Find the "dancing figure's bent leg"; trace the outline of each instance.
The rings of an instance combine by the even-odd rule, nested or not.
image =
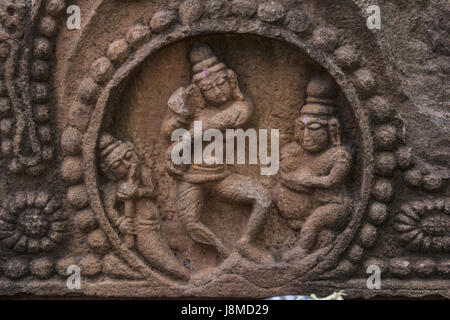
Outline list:
[[[256,240],[264,225],[272,204],[271,198],[267,189],[257,182],[245,176],[233,174],[213,186],[211,190],[214,195],[222,199],[236,203],[243,204],[252,205],[252,210],[246,227],[246,231],[238,243],[238,249],[245,255],[258,259],[257,256],[262,259],[264,254],[252,244]]]
[[[228,256],[229,252],[228,248],[223,243],[209,228],[200,221],[200,217],[202,213],[204,200],[204,193],[203,186],[182,181],[177,182],[176,208],[177,212],[180,223],[181,223],[190,237],[195,241],[204,244],[214,246],[222,257]]]

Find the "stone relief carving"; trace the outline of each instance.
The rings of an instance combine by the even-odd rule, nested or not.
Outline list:
[[[114,183],[105,190],[105,200],[107,213],[112,222],[124,236],[124,241],[129,248],[136,248],[151,265],[177,278],[185,279],[189,278],[189,272],[177,260],[169,248],[160,228],[160,218],[158,209],[152,200],[155,196],[155,192],[150,169],[142,165],[137,152],[132,144],[120,141],[105,133],[100,137],[99,148],[100,167],[103,173]],[[119,214],[115,206],[120,203],[123,208],[123,213]]]
[[[3,158],[0,219],[0,295],[22,292],[10,283],[27,285],[30,279],[54,284],[48,292],[29,285],[33,294],[66,295],[66,266],[78,264],[90,283],[82,294],[104,296],[239,297],[260,296],[307,291],[311,282],[319,291],[348,285],[349,278],[363,284],[348,289],[353,297],[374,295],[364,287],[367,265],[378,264],[390,282],[382,294],[417,283],[409,280],[419,277],[427,285],[404,294],[438,294],[448,297],[449,255],[448,176],[420,159],[409,145],[407,116],[398,112],[405,99],[403,91],[386,80],[377,56],[382,50],[373,38],[374,50],[366,50],[347,29],[329,24],[313,4],[243,1],[180,1],[158,9],[154,3],[142,4],[146,11],[133,2],[120,2],[117,6],[130,9],[132,20],[110,17],[119,29],[99,39],[99,51],[85,40],[97,32],[96,18],[103,22],[108,3],[100,4],[88,19],[85,29],[67,56],[52,49],[67,45],[67,39],[55,37],[65,2],[61,0],[40,1],[4,1],[0,6],[0,127]],[[245,128],[257,124],[282,126],[281,168],[278,176],[266,180],[254,177],[249,169],[237,170],[233,166],[175,165],[169,161],[171,132],[178,128],[192,129],[193,121],[202,119],[204,128]],[[159,112],[150,100],[142,117],[153,111],[150,126],[161,130],[164,138],[151,137],[157,147],[151,155],[145,149],[147,138],[135,134],[133,125],[123,125],[116,109],[132,113],[134,107],[116,102],[135,89],[129,83],[143,64],[169,47],[198,39],[203,42],[184,54],[174,67],[187,70],[166,78],[167,88],[150,99],[161,102]],[[244,37],[257,34],[264,49],[275,52],[271,37],[305,55],[298,82],[282,83],[288,87],[301,84],[289,93],[301,92],[293,104],[264,88],[264,81],[283,82],[260,68],[261,59],[242,66],[232,53],[238,45],[206,45],[202,38],[210,33],[220,38],[232,33]],[[60,141],[62,156],[59,170],[49,170],[49,177],[29,178],[41,174],[55,155],[54,130]],[[57,68],[60,81],[55,86],[58,104],[57,130],[52,129],[53,75]],[[259,102],[272,96],[280,100],[271,119]],[[66,192],[66,200],[62,205],[55,196]],[[275,53],[269,69],[279,67]],[[16,182],[10,173],[26,173]],[[244,221],[241,231],[233,212]],[[343,1],[343,5],[354,10],[352,1]],[[103,280],[114,279],[114,290]],[[55,68],[54,54],[63,67]],[[32,191],[46,186],[49,192]],[[130,290],[130,279],[139,290]],[[231,225],[227,228],[216,228],[220,223]],[[219,215],[223,220],[211,224]],[[101,282],[101,289],[91,289]]]
[[[400,212],[396,217],[394,227],[398,233],[399,239],[407,244],[408,248],[419,251],[430,252],[436,251],[439,252],[447,252],[450,250],[449,213],[449,202],[443,199],[438,199],[434,201],[417,201],[403,205]]]
[[[31,1],[3,1],[0,7],[0,19],[3,26],[0,30],[0,57],[3,61],[4,79],[0,83],[0,114],[1,120],[0,131],[3,137],[1,147],[4,157],[9,159],[8,169],[14,173],[23,173],[35,176],[43,173],[49,161],[53,160],[54,150],[52,143],[52,129],[50,124],[51,104],[53,98],[51,94],[51,73],[53,42],[58,29],[57,25],[58,17],[66,6],[64,1],[49,1],[45,4],[41,1],[37,2],[31,11]],[[34,30],[39,30],[37,35]]]
[[[295,141],[286,145],[281,152],[281,166],[278,189],[275,194],[278,207],[282,215],[288,219],[288,223],[293,229],[300,230],[298,241],[294,248],[284,254],[284,259],[289,260],[302,257],[315,247],[319,234],[324,231],[341,231],[348,220],[350,205],[350,199],[343,182],[350,170],[352,157],[349,153],[341,144],[339,122],[333,115],[335,111],[335,101],[337,94],[337,90],[333,80],[329,78],[318,78],[310,81],[306,89],[306,104],[300,109],[300,117],[296,120],[295,129]],[[334,234],[328,240],[322,246],[331,244],[334,240]]]
[[[47,192],[19,192],[6,199],[0,208],[0,238],[3,246],[15,254],[9,256],[4,262],[2,271],[9,279],[20,279],[30,273],[38,279],[46,279],[52,275],[54,260],[47,254],[55,251],[62,245],[67,236],[67,218],[61,206],[61,202],[55,197],[51,197]]]
[[[214,233],[200,221],[203,209],[204,196],[206,192],[223,200],[243,204],[252,204],[252,209],[244,235],[238,242],[237,247],[240,253],[252,259],[260,260],[269,257],[253,245],[263,227],[271,204],[271,200],[267,190],[260,184],[244,176],[229,172],[225,164],[194,164],[188,167],[175,168],[170,156],[172,148],[177,144],[173,142],[172,147],[168,149],[166,166],[169,173],[177,178],[177,214],[186,231],[195,241],[215,247],[223,258],[227,257],[230,251]],[[168,104],[170,109],[169,115],[163,124],[162,132],[169,140],[173,131],[180,128],[185,128],[193,131],[193,121],[202,121],[203,131],[213,128],[221,130],[241,128],[247,123],[252,115],[254,107],[251,102],[245,99],[239,87],[237,75],[216,58],[210,47],[204,44],[199,44],[191,50],[189,57],[192,67],[192,82],[190,86],[178,89],[170,98]]]
[[[65,222],[66,218],[60,208],[61,204],[54,198],[50,199],[49,195],[44,192],[22,192],[17,194],[4,203],[3,207],[0,211],[1,232],[0,237],[4,245],[8,248],[20,253],[22,252],[35,253],[54,250],[57,246],[64,239],[66,228]]]

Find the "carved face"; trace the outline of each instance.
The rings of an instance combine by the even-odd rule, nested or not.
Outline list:
[[[104,161],[107,171],[108,170],[115,176],[117,180],[120,180],[129,177],[130,173],[134,173],[137,167],[139,162],[138,157],[135,151],[131,147],[124,143],[122,143],[109,154]]]
[[[324,150],[330,143],[327,120],[325,120],[313,115],[303,115],[298,119],[297,128],[297,137],[298,141],[303,148],[304,149],[311,152],[318,152]]]
[[[219,106],[232,99],[232,88],[225,72],[217,72],[217,73],[208,74],[210,75],[205,74],[205,79],[201,80],[199,84],[200,89],[204,97],[208,104],[216,106]]]

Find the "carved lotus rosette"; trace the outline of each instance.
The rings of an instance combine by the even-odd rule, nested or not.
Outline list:
[[[394,228],[398,233],[398,237],[400,241],[407,245],[408,248],[414,251],[433,252],[450,252],[450,203],[449,199],[437,199],[433,201],[415,201],[403,205],[400,212],[396,215],[395,219]]]
[[[60,141],[64,157],[59,172],[67,186],[67,206],[65,215],[53,195],[61,187],[50,171],[45,181],[52,179],[51,193],[7,191],[0,212],[0,283],[23,290],[29,279],[58,280],[65,290],[66,268],[70,265],[79,265],[95,287],[105,277],[123,280],[146,280],[133,282],[138,289],[130,294],[129,283],[112,282],[92,294],[107,295],[228,296],[235,292],[247,296],[255,292],[262,297],[283,290],[305,290],[309,283],[328,290],[332,286],[350,286],[360,280],[365,291],[366,267],[374,264],[381,267],[388,292],[407,284],[410,295],[429,294],[433,290],[448,296],[448,283],[442,280],[450,276],[449,244],[448,185],[430,165],[422,163],[408,146],[403,119],[394,109],[406,110],[393,102],[402,103],[403,95],[391,87],[386,87],[388,75],[380,74],[376,54],[360,43],[353,45],[354,37],[347,37],[339,23],[328,24],[308,3],[240,0],[198,0],[174,1],[159,10],[142,2],[122,2],[117,6],[131,5],[132,18],[118,25],[119,29],[128,24],[129,30],[105,35],[109,42],[107,46],[100,45],[93,60],[90,52],[85,61],[90,65],[89,71],[75,86],[79,90],[71,96],[72,85],[56,86],[61,106],[54,109],[53,71],[60,75],[79,66],[72,62],[83,60],[75,57],[85,45],[84,37],[92,35],[90,16],[66,58],[58,53],[55,43],[67,45],[67,39],[57,39],[58,17],[66,7],[65,0],[15,1],[4,0],[0,5],[0,141],[6,175],[20,174],[15,190],[42,174],[59,149],[54,146],[52,109],[64,110],[66,96],[75,98],[68,109]],[[270,38],[288,44],[317,65],[316,71],[326,72],[336,80],[346,101],[345,108],[352,114],[351,125],[356,133],[345,138],[355,147],[357,175],[349,184],[352,198],[350,219],[343,230],[337,233],[332,245],[318,255],[308,255],[294,266],[294,273],[287,273],[284,264],[279,262],[259,268],[245,260],[222,262],[201,280],[194,269],[188,284],[172,282],[170,275],[155,270],[138,249],[128,249],[121,233],[108,217],[104,195],[105,181],[101,175],[97,156],[99,136],[116,109],[117,96],[144,64],[160,53],[166,53],[178,43],[188,43],[193,39],[211,39],[218,36],[239,35],[247,40],[254,34],[263,42]],[[72,233],[67,254],[53,250],[61,246],[66,227],[73,224],[76,230]],[[133,10],[142,6],[152,9],[150,16],[132,23]],[[210,289],[222,281],[235,284],[229,291]],[[92,14],[101,16],[109,4],[100,1]],[[151,151],[140,149],[146,155],[162,151],[157,144]],[[58,71],[53,60],[56,51],[62,72]],[[364,38],[379,37],[376,31],[368,31]],[[180,261],[191,263],[172,248]],[[60,288],[42,294],[63,294]],[[366,8],[359,2],[353,1],[355,7]],[[2,190],[10,190],[8,179]],[[370,39],[368,45],[382,41]],[[310,279],[327,279],[310,283]],[[159,286],[164,289],[152,291]]]
[[[55,198],[51,198],[47,192],[21,192],[7,199],[0,210],[0,238],[4,246],[18,253],[34,253],[47,252],[55,249],[63,240],[65,236],[66,226],[65,222],[66,218],[61,207],[61,203]]]

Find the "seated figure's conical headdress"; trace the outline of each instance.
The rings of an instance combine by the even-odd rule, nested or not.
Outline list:
[[[329,76],[319,76],[321,77],[316,77],[309,81],[306,91],[306,104],[301,108],[300,113],[303,114],[328,115],[334,115],[336,105],[335,101],[337,96],[337,86],[334,80]]]

